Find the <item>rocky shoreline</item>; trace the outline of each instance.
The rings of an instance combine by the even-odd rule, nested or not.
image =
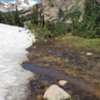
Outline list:
[[[80,58],[80,63],[77,63],[79,65],[77,66],[78,68],[80,64],[80,68],[74,69],[75,65],[76,66],[73,62],[74,66],[70,68],[70,67],[65,68],[63,64],[63,60],[62,59],[58,59],[58,57],[66,57],[64,56],[68,53],[69,55],[65,56],[68,57],[70,54],[70,58],[71,57],[74,59],[73,57],[75,56],[75,59],[79,59],[74,55],[80,56],[81,54],[76,52],[72,52],[74,51],[71,46],[71,48],[67,46],[67,48],[64,44],[62,45],[58,44],[57,41],[53,40],[45,42],[37,42],[33,44],[33,46],[27,49],[29,51],[29,55],[28,56],[29,60],[24,63],[25,64],[24,67],[25,69],[30,71],[34,73],[38,76],[36,79],[31,82],[31,88],[32,94],[29,100],[44,100],[43,98],[45,94],[52,85],[56,85],[63,89],[68,93],[69,93],[72,98],[74,98],[74,100],[99,100],[100,94],[100,88],[95,88],[97,87],[96,83],[94,83],[92,79],[91,81],[86,79],[87,78],[86,74],[88,74],[88,73],[81,70],[81,69],[85,67],[82,67],[85,64],[81,65],[81,64],[82,58]],[[85,57],[86,56],[92,57],[94,55],[91,53],[86,53],[87,54],[83,56]],[[59,80],[61,83],[61,84],[65,84],[63,82],[67,81],[68,83],[64,86],[59,85]],[[48,94],[46,98],[53,96],[52,94]],[[82,77],[82,76],[86,77],[84,80]],[[71,77],[75,78],[74,80],[70,78]],[[84,66],[88,67],[89,69],[89,66],[87,65]],[[65,78],[69,77],[69,79],[68,80]],[[73,76],[73,74],[76,74],[76,76]],[[81,75],[82,73],[86,73],[82,75]],[[66,66],[69,66],[68,62],[67,63],[68,65]],[[61,82],[60,80],[64,79]],[[93,60],[92,63],[93,65]],[[63,74],[66,73],[65,75]],[[76,82],[74,81],[77,80]],[[84,84],[86,85],[81,85]],[[76,60],[74,61],[76,62]],[[99,62],[99,59],[98,60]],[[85,89],[82,89],[83,88]],[[51,92],[51,89],[50,90]],[[56,89],[55,90],[56,92]]]

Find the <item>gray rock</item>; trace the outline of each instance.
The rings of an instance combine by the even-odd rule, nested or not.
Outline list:
[[[70,94],[69,94],[61,88],[58,86],[54,84],[52,85],[48,88],[44,94],[43,98],[49,100],[67,100],[65,99],[69,100],[71,99],[71,98]]]
[[[88,52],[87,51],[86,56],[92,56],[94,54],[92,52]]]
[[[59,80],[58,83],[60,86],[64,86],[69,82],[66,80]]]

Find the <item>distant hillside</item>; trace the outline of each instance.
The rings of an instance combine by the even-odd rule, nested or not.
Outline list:
[[[86,0],[42,0],[43,3],[44,15],[45,20],[53,20],[58,18],[58,15],[59,11],[62,11],[60,10],[65,11],[71,11],[77,9],[81,12],[81,15],[79,20],[82,20],[83,14],[84,16],[84,12],[85,4]],[[99,3],[100,3],[100,0],[95,0]]]
[[[59,10],[65,11],[66,10],[70,11],[72,9],[79,9],[81,11],[81,15],[85,14],[84,13],[84,6],[85,0],[43,0],[43,5],[45,18],[46,20],[50,19],[49,20],[51,19],[52,20],[57,18],[58,16]]]

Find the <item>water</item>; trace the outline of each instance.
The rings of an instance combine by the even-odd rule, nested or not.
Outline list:
[[[40,76],[39,80],[43,80],[44,81],[45,80],[49,82],[50,83],[54,82],[52,81],[61,80],[68,80],[68,82],[72,84],[76,87],[78,87],[76,88],[84,91],[87,93],[89,93],[98,97],[99,98],[100,98],[100,89],[95,87],[95,85],[91,84],[86,82],[81,79],[78,79],[65,74],[63,71],[59,70],[58,70],[55,68],[50,68],[52,67],[47,68],[45,67],[32,64],[28,63],[24,63],[23,66],[23,68],[37,74],[41,75],[41,78]],[[94,99],[97,100],[98,100],[98,99]],[[94,100],[93,98],[92,100]]]

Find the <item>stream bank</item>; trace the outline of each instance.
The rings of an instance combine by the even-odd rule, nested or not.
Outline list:
[[[99,87],[100,81],[99,66],[100,58],[100,54],[95,52],[96,51],[90,51],[86,50],[78,51],[72,47],[60,44],[54,40],[49,40],[51,41],[43,42],[37,42],[33,44],[33,46],[27,49],[30,53],[27,55],[29,59],[29,60],[23,63],[23,67],[27,70],[28,70],[37,74],[37,80],[31,82],[32,90],[32,98],[29,100],[42,100],[43,95],[47,88],[49,86],[53,84],[58,84],[58,81],[63,79],[68,81],[68,83],[66,86],[62,87],[65,90],[75,99],[72,100],[100,100],[100,85]],[[92,52],[92,55],[86,55],[87,52]]]

